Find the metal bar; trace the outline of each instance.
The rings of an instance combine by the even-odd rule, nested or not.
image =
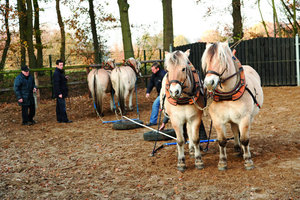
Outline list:
[[[295,40],[296,46],[296,62],[297,78],[297,86],[300,86],[300,75],[299,60],[299,36],[297,33],[295,38],[296,42]]]
[[[143,124],[137,122],[125,116],[122,117],[130,121],[146,128],[161,134],[168,137],[176,140],[176,138],[160,131],[154,129]]]

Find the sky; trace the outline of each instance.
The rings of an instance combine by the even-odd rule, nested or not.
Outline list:
[[[215,14],[210,17],[206,18],[203,17],[207,10],[207,6],[202,4],[197,4],[195,0],[173,0],[173,24],[174,36],[181,35],[185,36],[189,41],[191,43],[199,41],[203,33],[208,30],[213,30],[219,27],[220,29],[227,24],[232,25],[232,19],[231,14],[228,10],[225,15],[221,13],[228,8],[232,1],[233,0],[217,0],[213,1]],[[137,27],[143,25],[151,35],[157,34],[163,30],[163,16],[161,0],[127,0],[130,6],[129,11],[129,20],[131,24]],[[244,0],[245,5],[242,8],[244,23],[244,27],[249,27],[259,23],[261,20],[257,5],[253,4],[258,0]],[[46,17],[41,17],[41,23],[45,23],[52,24],[51,27],[58,29],[55,9],[55,5],[50,6],[49,4],[46,5],[39,5],[47,7],[46,12],[40,16],[48,16]],[[112,46],[116,44],[121,45],[122,39],[121,28],[116,28],[118,29],[106,31],[104,36],[107,38],[107,46]],[[263,10],[264,19],[267,21],[272,21],[272,10],[267,0],[261,0],[261,7]],[[117,0],[110,0],[108,6],[106,6],[107,10],[112,13],[115,17],[119,18],[119,13]],[[137,38],[144,34],[145,30],[141,28],[131,28],[133,44],[135,43]],[[68,12],[65,8],[62,7],[62,14],[66,16]],[[209,2],[211,0],[205,0]]]

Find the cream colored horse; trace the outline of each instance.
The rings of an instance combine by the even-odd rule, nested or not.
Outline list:
[[[229,123],[234,134],[235,142],[234,148],[239,151],[241,146],[243,150],[243,157],[245,161],[245,169],[252,169],[254,166],[251,156],[249,146],[249,137],[251,124],[255,116],[258,112],[263,103],[263,92],[259,75],[253,68],[247,65],[242,66],[232,53],[226,42],[222,43],[207,44],[206,49],[202,57],[202,67],[205,74],[204,85],[207,88],[208,92],[214,100],[209,107],[209,112],[213,122],[214,127],[217,133],[217,138],[219,142],[220,157],[218,166],[219,170],[223,170],[227,169],[226,141],[226,129],[225,124]]]
[[[129,102],[128,100],[129,110],[131,111],[133,110],[132,99],[136,81],[137,79],[137,74],[141,75],[140,72],[140,62],[136,60],[133,58],[129,58],[125,64],[123,66],[117,67],[112,71],[111,76],[112,85],[115,91],[116,95],[117,96],[120,108],[122,114],[125,114],[126,100],[129,94]]]
[[[204,166],[201,156],[199,142],[200,141],[199,134],[199,129],[201,122],[203,111],[197,108],[204,106],[204,97],[200,94],[199,77],[194,68],[190,63],[188,57],[190,53],[190,49],[185,52],[177,51],[170,53],[166,52],[165,66],[167,73],[163,80],[160,98],[161,106],[169,117],[176,134],[177,140],[178,158],[177,169],[183,172],[186,168],[184,150],[185,139],[183,127],[186,123],[188,137],[190,142],[189,145],[190,154],[195,157],[195,167],[201,170]]]
[[[113,111],[114,107],[113,98],[113,92],[110,78],[111,70],[116,67],[115,66],[114,59],[108,59],[108,60],[103,67],[103,68],[98,69],[94,69],[90,71],[87,78],[88,80],[88,86],[90,91],[92,95],[92,97],[96,107],[96,110],[99,116],[103,116],[103,99],[106,93],[110,93],[111,96],[110,103],[111,110]]]

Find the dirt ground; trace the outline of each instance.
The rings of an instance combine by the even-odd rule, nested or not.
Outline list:
[[[228,171],[218,171],[217,167],[219,152],[217,143],[211,143],[208,152],[202,154],[205,167],[202,171],[194,168],[194,160],[186,154],[187,170],[183,173],[177,171],[176,146],[167,146],[159,151],[154,157],[150,157],[154,142],[143,141],[143,134],[149,130],[144,128],[122,131],[112,130],[112,124],[103,124],[94,112],[92,102],[88,95],[73,97],[67,100],[68,113],[69,117],[75,123],[67,124],[55,123],[55,100],[43,100],[39,105],[35,119],[38,124],[31,126],[21,126],[21,109],[16,103],[0,104],[0,199],[300,199],[300,87],[264,87],[265,100],[261,111],[256,117],[251,129],[250,140],[250,146],[255,168],[249,171],[244,169],[243,158],[233,156],[233,141],[229,141],[227,146],[228,164]],[[139,102],[140,118],[144,123],[148,122],[152,103],[155,98],[154,91],[150,100],[144,98],[145,90],[139,89]],[[116,116],[112,113],[106,104],[104,120],[115,120]],[[206,115],[203,121],[208,132],[210,120]],[[132,118],[137,118],[136,112],[131,112],[128,116]],[[213,129],[211,138],[216,138],[216,134]],[[167,141],[159,141],[159,146]],[[232,137],[232,133],[228,132],[228,137]]]

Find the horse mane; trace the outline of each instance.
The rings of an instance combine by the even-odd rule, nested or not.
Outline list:
[[[223,43],[217,42],[218,43],[208,44],[203,54],[202,59],[202,68],[205,73],[206,71],[207,66],[211,64],[212,60],[215,59],[219,60],[220,66],[230,66],[234,64],[232,58],[232,53],[227,43]]]
[[[174,51],[173,53],[169,53],[166,55],[165,62],[165,67],[170,66],[186,66],[189,61],[186,55],[181,51]]]

